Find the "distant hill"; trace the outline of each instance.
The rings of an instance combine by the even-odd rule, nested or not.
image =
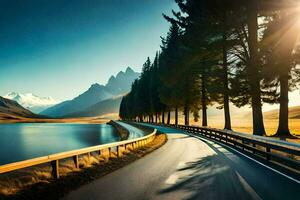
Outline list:
[[[77,113],[90,113],[89,108],[96,104],[106,100],[111,99],[111,104],[117,106],[117,108],[110,106],[111,110],[104,107],[106,106],[100,106],[107,111],[104,113],[101,111],[104,114],[109,113],[113,110],[119,109],[119,106],[114,99],[114,97],[122,95],[130,91],[131,85],[135,79],[141,75],[135,72],[128,66],[125,72],[120,72],[115,76],[111,76],[108,82],[105,86],[103,85],[95,84],[91,85],[89,89],[85,92],[77,97],[71,100],[65,101],[61,103],[51,107],[41,112],[41,114],[53,117],[61,117],[75,115],[73,114],[80,115]],[[104,101],[103,105],[104,104],[108,106],[110,103]],[[96,112],[100,113],[100,109]]]
[[[72,117],[87,117],[98,116],[107,114],[112,113],[118,113],[119,111],[120,104],[123,96],[119,96],[113,98],[104,100],[99,102],[80,112],[74,113],[64,116],[64,117],[68,118]]]
[[[300,119],[300,106],[296,106],[292,107],[289,107],[289,118],[292,119]],[[279,115],[279,111],[277,108],[276,110],[272,110],[270,111],[264,112],[264,118],[267,119],[278,119]]]
[[[106,99],[112,98],[113,96],[105,87],[96,83],[96,84],[91,85],[89,89],[72,100],[66,101],[63,102],[47,109],[41,112],[41,114],[54,117],[61,117],[65,115],[83,110],[94,104]]]
[[[40,97],[34,94],[30,93],[23,94],[15,92],[11,92],[2,97],[4,97],[4,98],[16,101],[22,106],[27,109],[31,111],[31,112],[38,113],[45,109],[50,107],[58,103],[60,103],[59,102],[50,97]]]
[[[39,118],[42,116],[37,115],[26,109],[16,102],[16,101],[4,98],[0,96],[0,118],[5,119],[16,119],[21,117],[26,118]]]

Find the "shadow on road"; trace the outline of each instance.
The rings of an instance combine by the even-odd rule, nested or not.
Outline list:
[[[187,192],[191,195],[187,199],[193,200],[196,199],[254,199],[248,193],[242,185],[238,176],[236,172],[228,167],[225,163],[218,158],[218,155],[213,155],[198,160],[194,162],[187,163],[187,165],[183,168],[177,170],[180,171],[190,171],[190,174],[186,177],[181,178],[177,183],[159,192],[161,194],[173,192],[177,192],[180,191]]]
[[[180,178],[176,182],[176,183],[160,191],[159,194],[164,194],[182,192],[189,194],[186,199],[192,200],[197,199],[261,199],[260,196],[264,199],[285,199],[297,195],[297,184],[287,186],[284,177],[276,177],[276,180],[272,180],[274,173],[245,158],[239,158],[231,152],[218,145],[213,144],[203,140],[216,154],[200,158],[196,161],[187,163],[183,168],[179,168],[176,173],[189,174]]]

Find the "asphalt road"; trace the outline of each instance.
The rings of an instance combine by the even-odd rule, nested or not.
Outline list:
[[[162,147],[150,154],[120,169],[78,189],[69,193],[64,199],[105,200],[113,199],[120,200],[127,199],[131,200],[167,199],[171,200],[182,199],[214,199],[218,200],[225,199],[288,199],[295,199],[299,198],[300,188],[300,184],[253,161],[227,148],[210,141],[202,140],[180,133],[176,130],[168,128],[155,127],[162,131],[168,133],[168,142]]]
[[[128,130],[129,130],[129,134],[128,139],[132,139],[140,137],[143,137],[144,135],[144,131],[141,130],[135,127],[123,122],[119,121],[115,121],[115,122],[124,127]]]

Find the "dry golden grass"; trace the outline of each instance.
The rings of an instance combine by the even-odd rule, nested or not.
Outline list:
[[[248,115],[244,116],[231,116],[232,128],[235,131],[239,132],[252,134],[252,122],[251,115]],[[217,115],[219,116],[208,116],[208,127],[224,129],[224,119],[222,115]],[[268,136],[272,136],[276,131],[278,126],[278,119],[274,118],[276,119],[264,119],[264,123],[266,131]],[[289,127],[292,134],[300,137],[300,119],[289,119]],[[201,118],[198,122],[194,122],[191,118],[190,120],[190,125],[194,125],[201,126]],[[180,124],[184,124],[184,118],[180,113],[179,118],[179,122]],[[289,141],[300,143],[300,138],[298,139],[286,139]],[[171,123],[174,123],[174,118],[172,118]]]
[[[0,194],[7,195],[11,195],[22,189],[34,184],[43,182],[44,183],[49,183],[52,178],[50,165],[45,164],[34,167],[27,168],[8,173],[0,176]],[[73,172],[78,172],[82,170],[95,164],[99,164],[105,160],[103,157],[97,157],[91,156],[90,161],[88,161],[88,156],[82,156],[79,161],[81,168],[76,170],[74,163],[71,159],[66,160],[60,163],[60,167],[59,171],[61,176],[65,176]]]

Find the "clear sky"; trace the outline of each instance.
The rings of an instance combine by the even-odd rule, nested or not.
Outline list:
[[[93,83],[105,84],[110,76],[130,66],[136,71],[141,71],[142,65],[147,56],[153,57],[160,44],[160,37],[167,33],[169,25],[162,17],[162,13],[170,13],[176,6],[173,0],[25,0],[0,0],[0,95],[4,95],[9,92],[32,93],[41,96],[50,96],[58,100],[70,99],[85,91]]]
[[[177,9],[174,0],[25,0],[0,0],[0,95],[4,95],[10,92],[33,93],[39,96],[50,96],[58,100],[72,99],[89,88],[91,84],[96,83],[105,84],[110,76],[115,74],[129,66],[136,71],[140,71],[147,56],[153,57],[160,44],[160,36],[165,36],[170,25],[162,18],[162,13],[171,14],[172,9]],[[299,105],[300,94],[298,90],[290,94],[290,106]],[[263,110],[270,110],[278,107],[278,105],[265,105]]]

